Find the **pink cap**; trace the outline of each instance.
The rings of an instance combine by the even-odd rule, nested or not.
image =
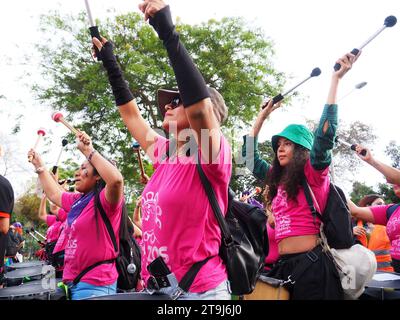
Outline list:
[[[61,120],[59,119],[63,117],[63,116],[61,112],[56,112],[52,114],[52,118],[55,122],[59,122]]]
[[[46,134],[45,129],[44,128],[40,128],[39,130],[38,128],[37,134],[40,135],[45,136]]]

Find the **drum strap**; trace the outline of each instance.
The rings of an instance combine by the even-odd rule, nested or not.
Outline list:
[[[106,260],[97,262],[84,269],[73,281],[73,285],[75,285],[80,282],[81,278],[87,273],[96,267],[103,264],[113,263],[116,259],[114,258],[112,259]]]

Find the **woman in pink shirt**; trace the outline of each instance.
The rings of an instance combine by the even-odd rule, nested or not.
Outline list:
[[[163,128],[175,138],[168,139],[151,128],[143,118],[131,92],[125,81],[112,49],[112,44],[103,38],[101,43],[93,37],[93,42],[99,51],[99,55],[107,72],[117,106],[124,122],[130,133],[152,160],[155,170],[142,194],[142,276],[150,290],[158,290],[180,299],[230,299],[226,268],[218,253],[221,241],[221,232],[197,171],[196,164],[199,155],[202,167],[213,188],[223,213],[227,211],[228,195],[228,186],[231,174],[231,150],[229,144],[220,131],[220,125],[227,117],[227,109],[223,98],[215,89],[207,87],[203,78],[180,40],[173,24],[169,7],[162,1],[151,0],[140,3],[140,9],[158,34],[166,49],[176,78],[179,90],[158,90],[158,104],[163,120]],[[179,290],[177,284],[194,264],[201,261],[205,262],[186,293]],[[166,265],[164,273],[169,269],[175,275],[166,282],[159,274],[152,278],[147,268],[155,259],[161,257]]]
[[[75,173],[76,185],[75,183],[77,193],[62,192],[48,170],[44,167],[44,163],[39,154],[32,149],[28,152],[28,157],[32,157],[32,163],[35,168],[46,195],[54,204],[68,212],[65,234],[65,262],[63,276],[63,282],[69,286],[72,300],[115,293],[118,274],[115,264],[116,253],[104,222],[100,214],[100,206],[104,209],[105,213],[111,224],[117,239],[119,243],[119,230],[124,199],[123,194],[123,177],[116,167],[93,148],[91,140],[85,132],[78,132],[76,136],[78,140],[78,148],[87,159]],[[88,270],[80,279],[78,283],[73,284],[74,281],[83,270]],[[102,263],[89,270],[93,266],[101,262]]]
[[[386,231],[391,243],[391,248],[390,252],[392,259],[392,265],[395,272],[400,273],[400,205],[398,204],[384,205],[365,207],[356,206],[351,200],[348,200],[352,215],[357,219],[372,223],[386,226]],[[357,154],[362,160],[366,162],[384,175],[387,181],[394,184],[393,190],[398,198],[400,195],[400,190],[399,186],[400,182],[400,170],[386,164],[374,158],[369,149],[357,144],[356,148]],[[364,150],[366,151],[365,155],[360,154]]]
[[[300,300],[343,299],[343,292],[338,273],[331,259],[323,252],[319,242],[319,230],[321,222],[318,218],[314,217],[307,202],[303,188],[308,184],[315,195],[316,201],[315,206],[321,214],[326,206],[330,183],[328,174],[331,161],[331,150],[334,145],[334,139],[337,126],[337,109],[336,98],[338,85],[342,77],[349,71],[357,57],[352,54],[348,53],[337,61],[341,66],[339,70],[333,72],[327,101],[314,136],[304,125],[292,124],[288,126],[280,133],[272,137],[272,146],[275,156],[272,164],[260,158],[257,148],[257,137],[264,122],[280,105],[273,105],[272,98],[259,114],[249,135],[245,136],[242,153],[246,158],[246,164],[256,177],[268,184],[267,202],[270,206],[275,218],[275,238],[278,244],[278,248],[280,259],[267,276],[283,280],[289,292],[291,299]]]

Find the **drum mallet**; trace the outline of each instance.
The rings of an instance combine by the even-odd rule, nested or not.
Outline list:
[[[385,29],[389,27],[393,27],[397,22],[397,18],[394,16],[387,16],[384,21],[384,25],[374,34],[366,41],[357,48],[354,48],[351,52],[352,54],[357,55],[361,49],[362,49],[375,38]],[[338,63],[337,62],[334,66],[334,70],[337,71],[341,68],[340,64]]]
[[[145,177],[145,173],[141,156],[140,149],[140,144],[136,141],[135,140],[132,144],[132,146],[133,150],[137,153],[139,164],[140,169],[141,173],[141,177]]]
[[[58,157],[56,164],[56,165],[53,166],[52,171],[53,174],[56,174],[59,164],[61,157],[63,151],[65,146],[68,144],[68,140],[67,139],[63,139],[62,142],[62,146],[59,154]]]
[[[25,229],[25,233],[28,234],[34,238],[38,243],[42,243],[41,240],[40,240],[33,234],[27,229]]]
[[[275,104],[280,101],[284,99],[284,97],[301,85],[307,81],[311,78],[319,76],[321,74],[321,70],[318,68],[314,68],[309,76],[305,79],[284,93],[282,95],[281,93],[274,97],[273,100],[273,104]],[[262,106],[262,110],[263,109],[268,105],[269,101]]]
[[[85,0],[85,4],[89,22],[90,25],[89,30],[92,38],[94,37],[98,39],[101,43],[101,37],[99,33],[98,27],[95,24],[92,15],[88,0]],[[97,60],[99,61],[101,60],[98,55],[99,52],[96,46],[94,46],[95,52],[96,52]]]
[[[348,147],[350,147],[351,150],[356,151],[356,146],[358,145],[354,144],[351,144],[341,139],[340,140],[337,136],[336,141],[341,143],[342,144]],[[362,149],[360,153],[363,157],[364,156],[367,154],[367,150],[363,149],[363,151]]]
[[[37,231],[36,231],[32,226],[31,231],[35,233],[45,240],[46,240],[46,237],[42,235],[42,234]]]
[[[36,142],[33,148],[35,151],[39,143],[42,138],[43,137],[47,134],[46,133],[44,129],[45,128],[40,128],[37,132],[38,137],[37,138]],[[32,156],[29,156],[28,161],[31,162],[33,158]]]
[[[62,114],[63,113],[58,112],[54,112],[56,113],[53,113],[52,118],[55,122],[60,122],[66,126],[72,133],[77,134],[80,132],[76,129],[66,121]]]

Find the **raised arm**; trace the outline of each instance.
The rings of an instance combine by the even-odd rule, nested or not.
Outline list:
[[[58,184],[48,170],[47,170],[41,157],[34,149],[30,149],[28,153],[28,157],[32,157],[32,163],[35,168],[35,172],[38,174],[41,184],[46,195],[48,199],[59,207],[62,207],[61,199],[62,195],[62,192]]]
[[[39,219],[45,222],[47,221],[47,215],[46,206],[47,198],[45,194],[43,194],[41,200],[39,208],[38,215]]]
[[[153,27],[157,33],[167,51],[171,65],[174,71],[175,76],[187,117],[197,143],[201,148],[203,157],[210,162],[219,154],[221,134],[219,122],[214,114],[209,92],[203,77],[191,58],[185,47],[180,40],[179,35],[176,31],[172,19],[169,7],[161,0],[145,0],[139,6],[140,10],[145,14],[145,19],[149,18],[149,22]],[[208,137],[207,142],[200,140],[202,129],[208,129]]]
[[[94,149],[90,137],[84,132],[79,132],[76,137],[79,139],[78,148],[96,170],[100,176],[106,183],[105,191],[105,195],[106,199],[110,204],[114,204],[118,203],[123,196],[123,177],[117,168],[110,161],[105,158],[98,152]]]
[[[360,145],[357,145],[356,148],[357,155],[364,161],[373,167],[377,170],[384,175],[388,183],[400,185],[400,170],[397,169],[378,160],[374,158],[372,154],[369,149],[364,147]],[[366,150],[366,152],[365,156],[361,155],[362,150]]]
[[[351,199],[347,199],[347,203],[349,207],[351,215],[357,220],[362,220],[362,221],[374,223],[375,221],[373,214],[370,208],[368,207],[360,207],[354,204]]]
[[[326,168],[331,164],[332,156],[331,150],[334,148],[334,140],[337,128],[337,94],[339,83],[343,77],[351,68],[354,62],[357,60],[358,56],[348,53],[337,61],[341,66],[339,70],[333,72],[331,79],[330,87],[327,100],[322,113],[318,127],[315,132],[314,143],[310,155],[310,160],[313,167],[317,170],[322,170]]]
[[[244,141],[242,147],[242,157],[245,161],[246,166],[253,174],[257,178],[263,181],[266,179],[266,175],[270,167],[270,164],[261,158],[258,149],[258,136],[261,129],[263,125],[265,120],[269,117],[272,112],[277,109],[281,106],[281,101],[274,105],[271,98],[264,109],[261,109],[249,134],[243,137]]]
[[[127,83],[124,78],[123,73],[119,65],[113,52],[113,45],[104,38],[103,37],[101,43],[97,38],[93,38],[93,43],[98,49],[103,65],[107,72],[108,77],[115,99],[116,105],[118,106],[121,117],[125,125],[134,139],[137,140],[146,153],[148,152],[148,148],[153,144],[155,139],[158,135],[147,123],[141,115],[139,109],[129,88]]]

